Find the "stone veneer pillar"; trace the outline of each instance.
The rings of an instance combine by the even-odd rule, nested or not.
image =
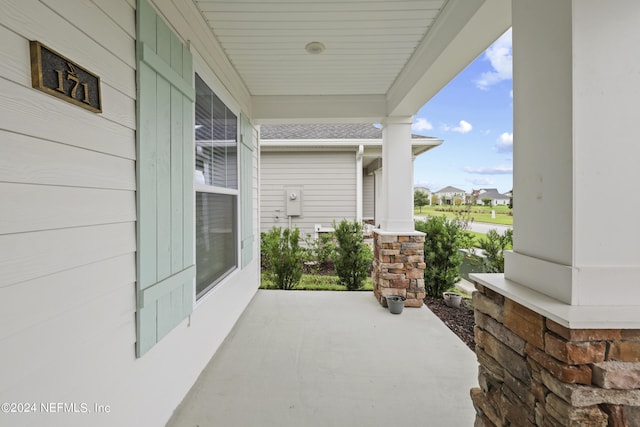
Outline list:
[[[421,307],[425,297],[424,272],[425,267],[424,258],[424,244],[425,238],[423,233],[416,232],[408,235],[401,235],[374,230],[374,255],[372,276],[375,297],[383,306],[387,308],[386,295],[400,295],[406,297],[405,307]]]
[[[471,389],[471,398],[477,414],[475,426],[546,426],[555,427],[578,426],[600,426],[605,427],[640,426],[640,329],[569,329],[541,315],[488,288],[477,283],[474,294],[476,354],[480,365],[478,379],[480,388]]]

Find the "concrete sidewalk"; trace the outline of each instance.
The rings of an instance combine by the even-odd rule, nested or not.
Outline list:
[[[477,364],[475,356],[428,308],[406,308],[401,315],[393,315],[379,305],[370,292],[320,292],[260,290],[223,344],[168,423],[169,427],[287,427],[295,427],[458,426],[473,426],[475,415],[468,391],[477,385]]]

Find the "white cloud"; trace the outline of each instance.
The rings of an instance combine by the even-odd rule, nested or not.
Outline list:
[[[454,127],[444,124],[442,126],[443,131],[451,131],[455,132],[462,133],[462,134],[470,132],[473,128],[473,126],[468,122],[464,120],[461,120],[458,126]]]
[[[415,131],[425,131],[432,130],[433,126],[429,121],[424,118],[417,118],[412,125],[412,130]]]
[[[472,125],[464,120],[459,121],[459,126],[452,129],[455,132],[463,133],[467,133],[471,131],[473,127],[472,126]]]
[[[480,77],[475,81],[477,88],[484,90],[488,90],[490,86],[498,83],[504,80],[512,79],[512,44],[511,29],[509,29],[484,52],[484,59],[489,60],[493,69],[494,70],[482,73]]]
[[[475,186],[485,186],[494,185],[494,181],[488,178],[475,178],[473,179],[467,179],[467,181],[472,183]]]
[[[464,167],[463,170],[468,173],[487,175],[513,174],[513,166],[502,166],[488,167]]]
[[[513,133],[504,132],[500,136],[497,141],[496,148],[498,152],[513,152]]]

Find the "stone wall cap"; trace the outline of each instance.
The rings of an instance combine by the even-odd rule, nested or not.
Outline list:
[[[427,234],[419,231],[387,231],[380,229],[372,229],[373,233],[378,234],[384,236],[424,236]]]
[[[561,325],[571,329],[640,329],[640,305],[616,306],[600,306],[570,305],[552,298],[535,290],[505,278],[503,273],[495,274],[485,273],[481,274],[470,274],[470,279],[550,319]]]

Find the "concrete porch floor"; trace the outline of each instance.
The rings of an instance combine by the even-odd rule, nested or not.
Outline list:
[[[393,315],[379,305],[371,292],[322,292],[259,290],[224,343],[211,360],[167,425],[171,427],[272,427],[291,427],[473,426],[475,415],[468,391],[477,384],[477,362],[474,354],[427,308],[406,308],[401,315]]]

